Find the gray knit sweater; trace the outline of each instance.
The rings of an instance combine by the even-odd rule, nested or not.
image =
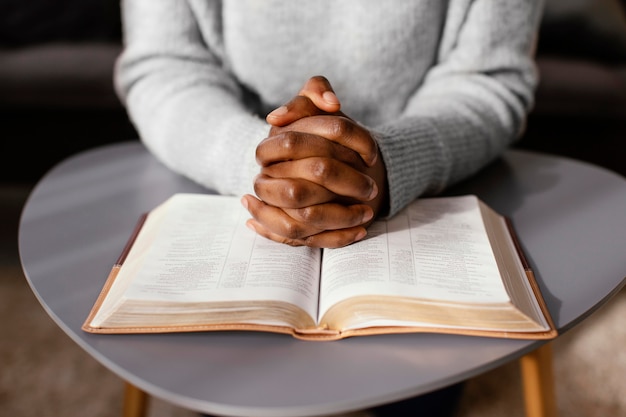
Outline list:
[[[523,131],[525,118],[532,104],[537,79],[533,58],[537,28],[543,0],[319,0],[303,2],[287,0],[124,0],[123,11],[126,47],[117,64],[116,86],[143,141],[158,159],[173,170],[223,194],[251,193],[253,177],[260,171],[255,162],[255,147],[270,131],[264,119],[267,112],[291,99],[310,76],[326,75],[342,103],[343,112],[370,129],[377,140],[387,169],[392,214],[420,195],[436,192],[471,175],[500,154]]]

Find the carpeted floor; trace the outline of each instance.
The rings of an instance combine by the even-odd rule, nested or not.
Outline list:
[[[0,417],[114,417],[121,416],[123,382],[81,350],[49,318],[31,292],[21,271],[17,250],[17,224],[22,205],[29,192],[29,186],[0,186],[0,309]],[[557,402],[561,417],[611,417],[626,416],[626,327],[623,322],[626,315],[626,288],[584,323],[553,342]],[[516,363],[511,363],[470,380],[466,385],[458,417],[515,417],[524,415],[518,367]],[[198,414],[171,405],[157,399],[151,399],[149,417],[192,417]]]

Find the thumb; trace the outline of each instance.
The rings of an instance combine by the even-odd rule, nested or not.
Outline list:
[[[319,109],[329,113],[334,113],[339,111],[341,106],[339,99],[336,96],[330,83],[326,77],[318,75],[310,78],[300,90],[299,95],[309,98],[315,105]]]

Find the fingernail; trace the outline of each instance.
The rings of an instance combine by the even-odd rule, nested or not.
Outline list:
[[[280,117],[288,113],[288,109],[287,107],[283,105],[274,110],[268,114],[268,117]]]
[[[332,104],[340,104],[340,103],[336,95],[331,91],[325,91],[322,95],[323,98],[327,103]]]
[[[370,221],[374,216],[373,210],[367,209],[364,213],[362,220],[363,223]]]
[[[256,233],[257,232],[254,226],[251,221],[248,221],[244,224],[246,224],[246,227]]]
[[[375,182],[372,179],[371,183],[372,187],[370,194],[368,198],[368,201],[373,199],[377,196],[378,192],[378,188]]]
[[[368,166],[373,166],[376,162],[378,158],[378,153],[376,153],[371,159],[368,163]]]
[[[247,209],[248,209],[248,202],[245,196],[243,197],[242,197],[240,201],[241,201],[242,206]]]
[[[367,233],[367,232],[365,229],[361,229],[357,234],[355,237],[355,241],[359,241],[366,237]]]

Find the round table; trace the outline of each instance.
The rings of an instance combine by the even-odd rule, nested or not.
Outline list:
[[[34,293],[51,318],[84,350],[135,388],[177,405],[205,413],[238,416],[313,416],[349,411],[407,398],[464,380],[535,351],[546,342],[430,334],[411,334],[362,337],[322,343],[301,341],[286,335],[248,332],[228,332],[138,335],[100,335],[84,333],[80,328],[141,213],[148,211],[175,192],[204,192],[208,191],[163,167],[138,141],[101,147],[78,154],[57,165],[37,184],[24,207],[19,228],[19,247],[23,270]],[[563,332],[580,322],[622,287],[626,273],[626,180],[619,175],[592,165],[560,157],[512,150],[470,180],[449,189],[446,194],[476,194],[489,205],[512,220],[558,330]]]

